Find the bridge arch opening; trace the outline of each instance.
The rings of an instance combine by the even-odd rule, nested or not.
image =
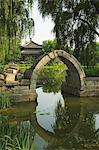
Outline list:
[[[30,89],[34,89],[34,90],[36,89],[36,85],[38,76],[44,65],[45,65],[53,59],[56,59],[54,58],[59,57],[60,60],[68,67],[66,79],[63,85],[62,86],[62,91],[73,95],[80,96],[81,91],[84,89],[85,85],[84,78],[85,80],[85,74],[83,69],[81,65],[76,58],[72,55],[71,55],[68,53],[62,50],[56,50],[52,52],[50,52],[39,58],[38,59],[35,65],[34,67],[33,65],[32,71],[33,69],[30,81]]]

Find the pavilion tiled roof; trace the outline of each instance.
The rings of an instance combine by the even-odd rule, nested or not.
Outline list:
[[[40,55],[42,50],[42,45],[40,45],[36,43],[31,40],[29,41],[31,42],[29,42],[23,46],[21,48],[21,55],[29,56],[27,55],[31,56],[29,55],[34,56],[32,55],[36,56]]]
[[[29,42],[20,48],[23,50],[24,49],[42,49],[42,45],[40,45],[32,41]]]

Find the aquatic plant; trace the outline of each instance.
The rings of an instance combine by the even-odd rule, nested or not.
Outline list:
[[[19,129],[17,126],[11,125],[6,124],[6,125],[2,124],[1,127],[3,127],[3,131],[1,135],[0,136],[0,150],[33,150],[34,148],[33,140],[34,138],[34,132],[33,127],[32,129],[29,123],[29,122],[25,122],[24,126],[23,124],[19,126]],[[4,127],[2,126],[4,125]]]
[[[31,143],[31,138],[29,134],[29,132],[27,135],[27,132],[25,136],[19,135],[21,136],[16,136],[13,138],[9,137],[11,136],[5,135],[4,138],[1,139],[3,143],[2,148],[1,146],[1,150],[33,150],[34,145],[35,144]]]
[[[0,96],[0,108],[5,109],[11,106],[10,94],[6,93],[2,93]]]

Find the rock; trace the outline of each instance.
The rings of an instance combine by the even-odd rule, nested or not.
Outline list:
[[[0,74],[0,80],[4,80],[5,78],[6,77],[2,74]]]
[[[19,84],[19,82],[17,81],[7,81],[6,84],[7,87],[12,87],[20,85]]]
[[[14,101],[19,102],[32,101],[36,101],[38,95],[37,94],[35,90],[31,90],[27,89],[27,90],[22,89],[24,90],[21,89],[19,93],[19,89],[17,92],[17,90],[13,91],[13,94],[11,96],[13,100],[14,98]]]
[[[22,79],[20,83],[20,85],[25,86],[29,86],[30,82],[30,80],[28,79]]]
[[[19,68],[17,64],[11,63],[10,62],[9,67],[10,69],[14,69],[19,70]]]
[[[12,73],[13,73],[13,69],[7,69],[5,73],[5,74]]]
[[[17,72],[18,74],[18,70],[16,69],[12,69],[10,68],[6,70],[5,74],[5,78],[6,84],[13,83],[15,83]]]
[[[0,87],[1,87],[5,85],[4,81],[0,79]]]
[[[5,74],[9,73],[16,74],[18,73],[18,70],[14,69],[7,69],[5,73]]]

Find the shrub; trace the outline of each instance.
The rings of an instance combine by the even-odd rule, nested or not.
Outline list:
[[[84,70],[87,77],[99,77],[99,67],[97,66],[93,66],[95,67],[87,67],[89,68],[84,67]]]

